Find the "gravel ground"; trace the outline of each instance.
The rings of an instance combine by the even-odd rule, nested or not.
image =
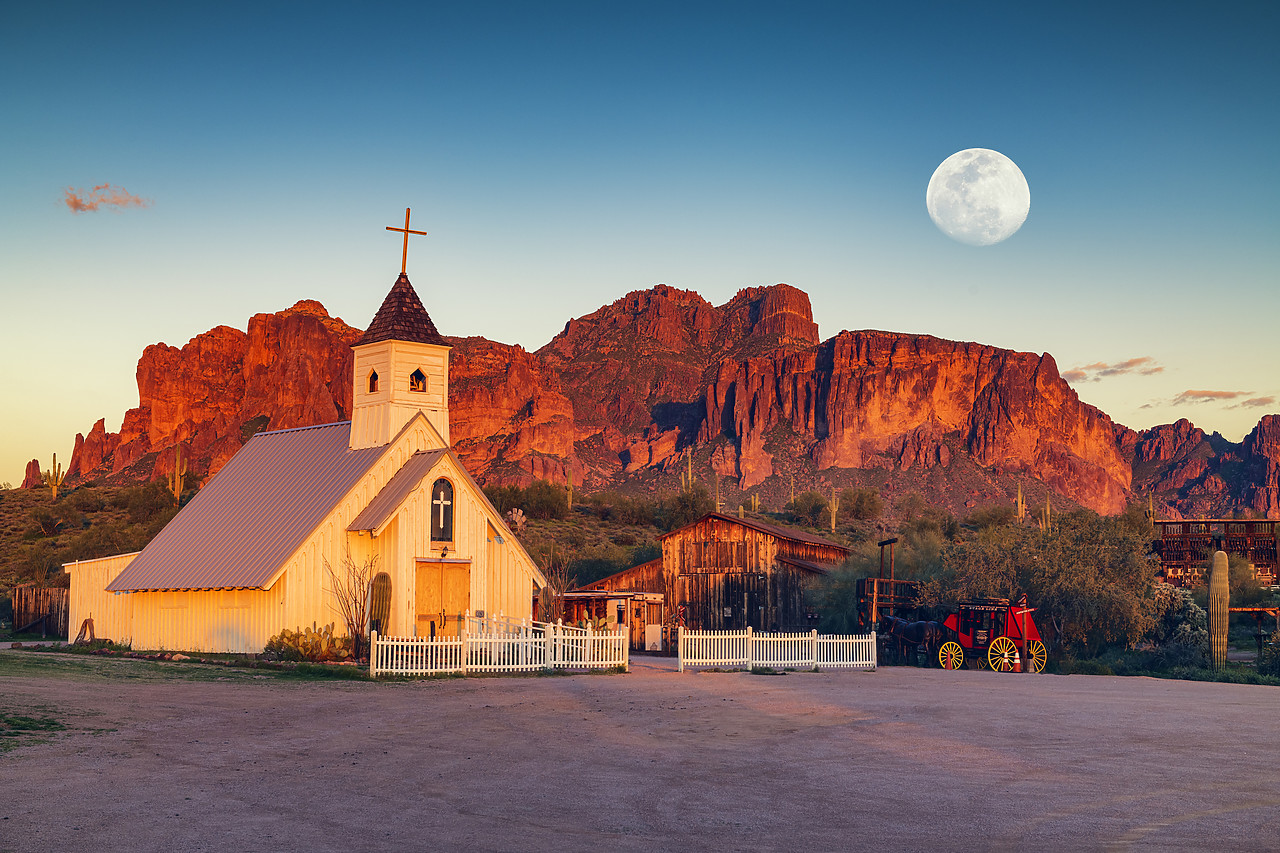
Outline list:
[[[883,668],[873,673],[676,673],[670,660],[640,658],[629,675],[455,679],[406,683],[291,681],[200,667],[198,678],[156,676],[163,665],[111,660],[89,674],[70,662],[0,677],[0,711],[47,713],[69,727],[0,753],[0,851],[459,850],[1259,850],[1280,848],[1280,688],[1141,679]],[[66,656],[2,653],[51,660]]]

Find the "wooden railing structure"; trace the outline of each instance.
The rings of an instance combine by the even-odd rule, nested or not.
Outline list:
[[[420,676],[456,673],[503,673],[558,669],[629,669],[629,640],[627,627],[613,632],[534,622],[507,626],[511,630],[499,630],[492,622],[471,617],[459,637],[382,637],[373,632],[370,645],[370,678],[382,675]],[[473,630],[476,625],[483,627],[482,631]]]
[[[756,633],[749,627],[741,631],[689,631],[682,628],[678,631],[678,669],[682,671],[689,666],[707,666],[745,668],[767,667],[775,669],[782,668],[828,669],[833,668],[875,670],[877,666],[876,635],[820,635],[816,630],[802,633]]]
[[[1280,533],[1280,520],[1203,519],[1199,520],[1153,520],[1156,537],[1155,546],[1166,580],[1175,586],[1188,587],[1201,585],[1207,564],[1218,544],[1226,553],[1242,555],[1253,565],[1258,582],[1265,586],[1275,585],[1277,574],[1277,544]]]

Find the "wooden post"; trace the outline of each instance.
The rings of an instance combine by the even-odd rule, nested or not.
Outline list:
[[[629,625],[621,625],[622,641],[622,653],[624,657],[624,671],[629,673]]]
[[[545,624],[544,633],[544,669],[552,669],[552,658],[554,646],[554,637],[555,625],[549,622]]]
[[[464,619],[460,626],[459,636],[460,642],[460,652],[462,671],[464,675],[468,672],[469,651],[468,642],[468,625]]]
[[[747,663],[748,667],[754,667],[754,661],[755,659],[753,642],[753,629],[749,624],[746,629],[747,638],[746,639]]]
[[[377,673],[377,660],[376,656],[377,652],[378,635],[378,631],[373,631],[371,634],[369,673],[370,679],[376,679]]]
[[[811,633],[811,654],[813,662],[813,668],[818,670],[818,633],[817,629],[813,629]]]
[[[684,641],[684,627],[681,625],[677,625],[677,646],[678,668],[678,672],[684,672],[684,652],[685,648]]]

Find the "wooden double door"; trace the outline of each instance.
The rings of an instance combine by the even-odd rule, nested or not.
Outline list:
[[[466,615],[470,608],[470,561],[418,561],[416,565],[416,635],[420,637],[451,636],[460,636]]]

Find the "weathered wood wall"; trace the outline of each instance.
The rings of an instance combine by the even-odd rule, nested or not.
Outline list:
[[[16,632],[43,616],[48,616],[44,627],[45,633],[55,636],[66,636],[68,629],[69,599],[69,588],[43,588],[32,586],[19,586],[12,589],[12,601],[14,620],[13,628]]]

